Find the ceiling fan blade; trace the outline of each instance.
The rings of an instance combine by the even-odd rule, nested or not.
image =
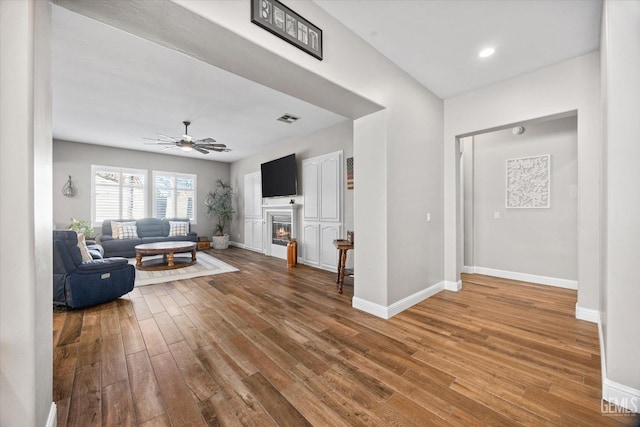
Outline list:
[[[214,139],[209,137],[199,140],[193,142],[198,143],[209,144],[214,143],[217,141]]]
[[[232,150],[229,148],[213,147],[215,148],[211,148],[210,150],[218,152],[228,152]]]
[[[200,146],[208,149],[219,148],[226,148],[226,145],[224,144],[197,144]]]
[[[167,142],[157,141],[154,143],[144,143],[144,145],[166,145],[175,146],[175,143],[173,142]]]
[[[162,134],[156,134],[161,137],[166,138],[172,141],[176,142],[179,140],[176,138],[172,137]]]
[[[199,152],[204,154],[208,154],[210,152],[198,146],[194,146],[194,149]]]

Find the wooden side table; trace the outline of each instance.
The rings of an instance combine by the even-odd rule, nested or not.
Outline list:
[[[204,236],[199,236],[198,239],[197,246],[197,250],[206,250],[210,249],[210,241],[208,237]]]
[[[336,280],[338,291],[341,295],[343,292],[345,269],[347,254],[348,250],[354,249],[354,244],[347,240],[339,239],[333,241],[333,243],[339,251],[338,264],[337,278]]]

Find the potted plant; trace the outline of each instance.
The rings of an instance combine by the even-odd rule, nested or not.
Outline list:
[[[95,238],[94,230],[89,221],[85,221],[79,220],[72,218],[72,223],[67,226],[68,229],[75,231],[78,233],[83,233],[86,239],[91,239]]]
[[[232,201],[234,194],[233,190],[230,184],[220,179],[216,181],[216,187],[215,191],[210,191],[204,201],[205,213],[209,216],[214,213],[218,219],[212,239],[212,244],[214,249],[226,249],[229,244],[229,235],[225,232],[228,228],[235,212],[232,205]]]

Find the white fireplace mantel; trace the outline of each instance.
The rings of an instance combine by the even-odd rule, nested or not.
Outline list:
[[[287,214],[291,215],[291,236],[295,239],[299,239],[298,210],[303,206],[300,204],[272,204],[268,205],[262,205],[262,209],[264,221],[263,232],[264,251],[265,255],[286,259],[286,247],[274,245],[272,243],[271,234],[273,217],[279,215]]]

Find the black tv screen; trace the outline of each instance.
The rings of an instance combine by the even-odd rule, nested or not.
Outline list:
[[[262,197],[272,197],[297,195],[297,171],[295,153],[269,162],[261,164]]]

